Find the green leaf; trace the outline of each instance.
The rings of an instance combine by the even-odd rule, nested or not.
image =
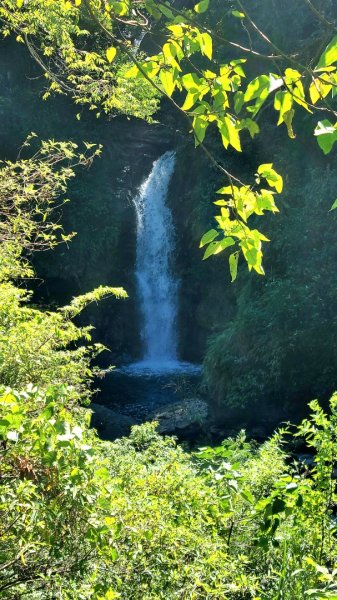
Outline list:
[[[197,94],[199,93],[193,94],[189,92],[188,92],[185,99],[183,106],[181,107],[183,111],[184,110],[189,110],[193,107],[197,100],[199,95]]]
[[[207,244],[208,244],[213,241],[217,236],[218,238],[219,233],[217,230],[213,229],[211,229],[204,234],[200,242],[199,248],[200,247],[201,248]]]
[[[187,91],[194,94],[195,93],[199,93],[201,86],[202,80],[198,77],[196,73],[192,72],[193,73],[186,73],[186,74],[182,76],[181,81],[183,85],[186,90]]]
[[[124,16],[129,13],[128,12],[128,3],[125,1],[113,1],[109,3],[114,13],[119,16]]]
[[[209,123],[204,115],[199,115],[193,119],[193,127],[195,135],[195,142],[196,146],[203,142],[206,132]]]
[[[244,102],[249,102],[255,99],[255,105],[247,107],[247,110],[252,113],[252,117],[256,115],[272,90],[271,86],[275,79],[279,79],[273,74],[268,75],[264,74],[252,80],[247,87],[244,96]]]
[[[283,188],[283,180],[281,176],[271,167],[273,167],[272,163],[268,164],[263,164],[259,166],[257,172],[261,177],[265,178],[270,186],[275,188],[278,193],[281,193]]]
[[[231,277],[231,281],[233,282],[236,280],[237,276],[238,262],[239,256],[239,252],[234,252],[236,253],[232,253],[229,257],[229,265]]]
[[[226,148],[231,144],[238,152],[242,152],[239,131],[236,126],[236,122],[229,116],[225,116],[223,120],[218,120],[218,127],[221,134],[222,139],[224,147]]]
[[[204,254],[203,259],[204,260],[205,260],[215,253],[219,246],[219,242],[215,242],[215,241],[209,244]]]
[[[167,2],[164,6],[164,4],[160,3],[158,7],[161,13],[169,19],[174,19],[174,15],[169,6]]]
[[[334,126],[328,119],[324,119],[318,123],[316,128],[314,134],[317,138],[318,143],[324,154],[328,154],[332,149],[334,145],[337,140],[337,130],[336,125]]]
[[[242,108],[244,101],[244,95],[242,91],[239,91],[235,94],[234,99],[234,108],[236,113],[239,114]]]
[[[137,65],[133,65],[132,67],[125,72],[124,76],[127,78],[135,78],[141,75]]]
[[[319,69],[331,65],[337,61],[337,36],[335,36],[329,44],[321,56],[317,65],[316,69]]]
[[[237,10],[232,10],[232,15],[237,18],[241,18],[239,19],[245,18],[245,14],[244,13]]]
[[[249,490],[246,490],[241,492],[241,496],[246,500],[252,505],[256,504],[254,498],[252,494]]]
[[[177,49],[174,43],[170,42],[172,43],[166,43],[164,44],[162,49],[165,60],[165,64],[170,65],[174,67],[179,71],[181,71],[180,65],[179,64],[176,59],[176,58],[178,54]]]
[[[235,194],[238,190],[239,189],[238,187],[233,185],[228,185],[230,186],[225,186],[216,191],[218,192],[217,193],[225,195],[231,195]]]
[[[242,152],[239,131],[237,128],[236,123],[231,117],[225,117],[225,122],[227,126],[229,137],[229,142],[238,152]]]
[[[292,123],[295,112],[293,108],[284,114],[283,118],[287,128],[289,138],[291,139],[295,139],[296,135],[293,130]]]
[[[256,196],[257,203],[257,207],[258,209],[257,214],[260,214],[260,210],[262,215],[264,210],[268,210],[274,212],[279,212],[279,210],[275,204],[274,195],[273,197],[274,192],[270,190],[261,189],[260,192],[261,193]]]
[[[105,594],[102,598],[102,600],[115,600],[119,598],[120,598],[120,593],[116,592],[110,588]],[[110,553],[111,559],[115,561],[118,556],[118,553],[116,549],[114,548],[112,548]]]
[[[327,73],[323,73],[319,78],[315,78],[312,82],[309,89],[310,98],[312,103],[315,104],[321,99],[324,99],[330,92],[333,88],[333,83],[335,83],[335,79],[332,75]]]
[[[171,97],[175,88],[175,84],[172,71],[171,70],[161,69],[159,77],[164,89],[164,90],[169,97]]]
[[[109,47],[106,51],[106,56],[109,63],[111,63],[114,59],[116,55],[117,51],[118,50],[114,47]]]
[[[204,254],[203,259],[204,260],[208,258],[212,255],[214,255],[218,254],[227,248],[235,244],[235,240],[231,237],[226,237],[219,241],[215,241],[210,243]]]
[[[329,212],[336,209],[337,207],[337,199],[336,199],[331,207]]]
[[[206,32],[201,34],[200,35],[200,45],[202,54],[209,58],[210,61],[212,59],[213,49],[212,37]]]
[[[248,85],[244,95],[244,101],[247,102],[261,97],[261,95],[265,90],[269,91],[270,79],[268,75],[261,75],[251,81]]]
[[[200,14],[204,13],[208,10],[209,6],[209,0],[201,0],[199,3],[194,6],[194,9],[196,13]]]
[[[260,130],[259,126],[253,119],[247,118],[248,119],[244,119],[240,120],[240,130],[244,129],[248,130],[252,139],[260,132]]]
[[[274,106],[275,110],[279,111],[279,119],[277,125],[279,125],[285,121],[285,115],[292,109],[293,103],[293,98],[292,94],[288,91],[278,91],[275,96],[274,102]]]
[[[161,13],[158,9],[154,0],[144,0],[144,4],[147,11],[157,20],[159,20],[161,17]]]
[[[275,498],[272,505],[272,513],[273,515],[277,514],[285,510],[286,505],[285,501],[279,498]]]

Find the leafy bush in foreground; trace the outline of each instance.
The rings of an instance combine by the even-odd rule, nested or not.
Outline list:
[[[173,439],[159,437],[153,423],[134,428],[130,437],[111,443],[101,441],[88,426],[88,413],[69,405],[67,388],[55,386],[43,391],[31,387],[21,393],[10,390],[4,391],[0,401],[1,469],[0,598],[107,598],[256,599],[335,598],[337,591],[332,572],[336,559],[335,528],[330,514],[337,498],[333,477],[333,458],[337,449],[336,435],[337,397],[332,400],[332,415],[330,419],[313,403],[313,418],[302,424],[296,435],[305,436],[316,452],[310,475],[296,464],[290,466],[282,449],[282,437],[277,435],[256,450],[241,436],[214,449],[206,448],[193,455],[184,452]]]

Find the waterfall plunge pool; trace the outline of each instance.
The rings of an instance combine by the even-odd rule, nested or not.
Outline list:
[[[195,417],[195,406],[200,407],[200,401],[198,393],[201,377],[201,367],[187,363],[181,363],[166,365],[166,371],[161,363],[156,370],[145,362],[139,362],[114,370],[105,376],[100,383],[100,401],[111,413],[111,419],[120,417],[123,422],[126,416],[129,420],[129,426],[155,420],[162,422],[162,418],[172,421],[172,414],[177,422],[175,426],[168,425],[166,433],[178,434],[182,427],[181,419],[177,418],[178,413],[183,416],[184,423],[194,423]],[[186,411],[190,412],[186,419]],[[106,412],[107,419],[110,413]],[[109,435],[105,436],[109,439]]]
[[[117,371],[126,375],[126,376],[147,377],[165,377],[182,375],[183,376],[190,376],[199,375],[201,372],[201,366],[187,362],[174,360],[168,361],[142,360],[115,370]]]

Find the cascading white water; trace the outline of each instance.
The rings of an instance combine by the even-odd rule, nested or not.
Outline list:
[[[174,230],[171,212],[166,204],[168,189],[175,165],[175,153],[167,152],[154,162],[151,173],[141,186],[138,194],[134,200],[137,214],[137,249],[136,272],[137,283],[142,319],[142,337],[144,348],[143,359],[139,366],[147,367],[151,370],[165,370],[177,365],[177,336],[176,329],[177,307],[177,283],[173,276],[171,268],[171,259],[174,248]]]
[[[178,344],[177,329],[177,320],[178,304],[177,291],[178,285],[172,270],[172,262],[175,243],[175,234],[171,212],[166,203],[169,185],[175,166],[175,152],[167,152],[154,162],[150,174],[141,186],[137,195],[133,201],[136,209],[137,221],[137,243],[136,274],[138,297],[141,315],[141,333],[143,344],[143,356],[141,361],[122,367],[119,371],[132,376],[154,375],[155,377],[173,373],[199,374],[200,366],[178,360],[177,349]]]

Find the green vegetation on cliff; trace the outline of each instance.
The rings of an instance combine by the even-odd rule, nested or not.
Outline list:
[[[3,241],[0,248],[2,261],[0,319],[1,334],[0,457],[0,597],[7,600],[25,597],[37,600],[56,598],[106,600],[117,598],[256,599],[333,598],[336,592],[334,565],[336,561],[335,528],[332,516],[337,497],[334,476],[334,458],[336,451],[336,397],[331,400],[332,416],[326,416],[315,402],[311,406],[313,416],[294,433],[312,447],[312,465],[290,460],[283,448],[287,433],[277,434],[259,448],[247,442],[243,433],[217,448],[205,448],[193,454],[183,451],[172,438],[163,438],[155,432],[155,423],[134,428],[130,437],[113,443],[101,441],[89,427],[90,413],[80,404],[90,396],[90,359],[97,350],[86,347],[85,340],[90,341],[90,330],[76,327],[71,320],[89,303],[111,294],[124,297],[123,289],[103,288],[74,299],[70,305],[53,312],[27,306],[29,293],[19,286],[16,278],[33,276],[24,253],[35,248],[41,233],[43,245],[61,242],[46,212],[42,211],[40,224],[36,221],[41,205],[40,189],[45,185],[46,167],[57,157],[70,177],[78,160],[72,145],[52,143],[42,144],[47,154],[4,166],[1,190],[19,186],[18,175],[28,173],[35,187],[28,190],[30,212],[22,210],[25,186],[2,222]],[[56,202],[59,178],[65,183],[62,171],[47,169],[49,186]],[[15,224],[27,222],[28,237]]]
[[[90,143],[39,141],[31,134],[16,159],[0,166],[0,598],[99,600],[130,599],[284,600],[337,598],[336,508],[337,398],[333,394],[327,415],[315,400],[310,405],[311,416],[300,425],[277,433],[260,447],[247,441],[243,432],[218,447],[189,452],[156,432],[156,423],[134,427],[129,438],[104,443],[90,427],[90,412],[85,407],[92,396],[93,360],[105,347],[92,341],[92,326],[79,325],[78,316],[88,307],[107,297],[126,298],[124,288],[103,285],[54,310],[32,304],[33,253],[53,250],[60,253],[73,236],[61,224],[68,186],[79,167],[89,167],[101,148]],[[331,244],[335,224],[331,164],[322,162],[310,175],[304,170],[308,158],[297,156],[295,165],[287,165],[287,154],[301,155],[304,144],[315,156],[320,148],[326,155],[336,143],[335,102],[337,47],[331,1],[325,0],[321,13],[310,0],[305,0],[305,19],[295,25],[296,34],[316,23],[303,49],[275,26],[279,7],[257,24],[263,3],[257,2],[251,13],[240,0],[226,3],[205,0],[195,3],[140,1],[46,0],[2,0],[0,8],[3,35],[24,44],[47,79],[46,99],[53,92],[70,97],[81,111],[86,105],[94,112],[153,120],[163,96],[166,124],[187,122],[197,147],[196,162],[206,168],[200,152],[210,161],[205,182],[193,181],[187,192],[186,223],[191,235],[188,245],[206,247],[204,258],[215,257],[213,266],[194,268],[193,282],[206,289],[197,319],[207,321],[215,305],[210,327],[213,331],[205,359],[206,378],[215,403],[223,410],[249,407],[254,412],[271,399],[288,408],[294,398],[315,392],[326,397],[333,391],[335,379],[335,247]],[[282,206],[275,198],[296,177],[296,186],[286,189],[277,234],[263,258],[269,267],[268,279],[243,276],[239,261],[243,256],[249,270],[263,275],[262,246],[269,236],[255,228],[261,221],[275,233],[272,217]],[[240,296],[227,301],[231,319],[222,313],[218,255],[229,248],[230,279],[237,281]],[[288,140],[284,150],[270,148],[278,137],[270,123],[276,112]],[[73,223],[91,220],[96,202],[92,201],[88,213],[73,209]],[[302,460],[290,453],[298,443],[311,453]],[[318,359],[312,348],[323,336],[325,352]],[[180,180],[195,176],[180,160]],[[207,201],[212,197],[219,209],[215,224]],[[149,50],[137,50],[142,33],[149,37]],[[257,134],[268,148],[254,155]],[[8,96],[1,109],[12,115]],[[246,148],[241,164],[233,154]],[[275,36],[264,33],[270,19]],[[232,28],[237,38],[227,40],[227,29]],[[171,116],[172,105],[179,112],[179,121]],[[288,27],[291,5],[282,28]],[[317,149],[311,139],[313,131],[318,141]],[[329,314],[322,327],[321,312]]]

